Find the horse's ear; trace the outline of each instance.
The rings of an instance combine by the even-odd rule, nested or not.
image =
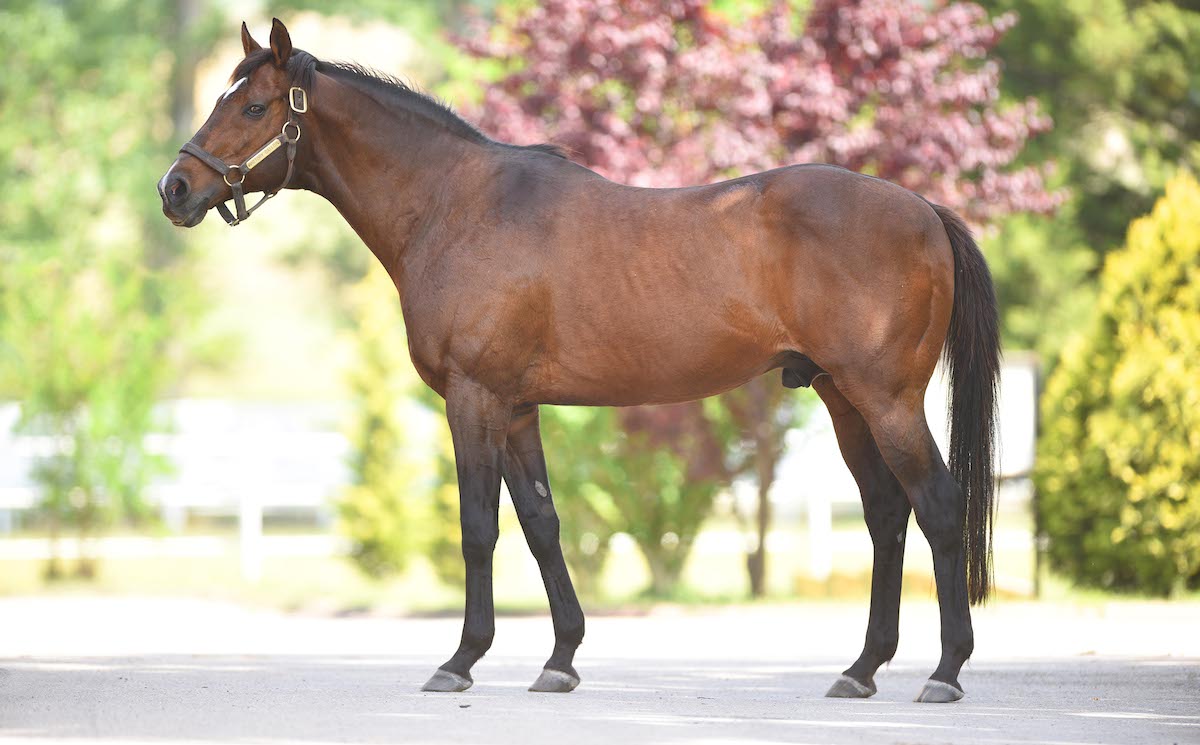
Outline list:
[[[244,52],[244,56],[248,57],[252,52],[259,51],[262,47],[257,41],[253,39],[248,29],[247,24],[243,21],[241,29],[241,39]]]
[[[274,18],[272,24],[272,29],[270,39],[270,45],[274,56],[275,64],[281,67],[285,66],[292,52],[292,44],[289,33],[284,25],[278,18]]]

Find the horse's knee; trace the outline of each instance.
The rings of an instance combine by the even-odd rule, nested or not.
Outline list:
[[[464,529],[462,539],[462,554],[465,562],[470,565],[477,565],[486,564],[492,557],[498,538],[498,530],[488,527],[479,529]]]

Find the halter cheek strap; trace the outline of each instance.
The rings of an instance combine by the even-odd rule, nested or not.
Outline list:
[[[236,212],[236,217],[223,202],[218,204],[216,208],[228,225],[234,226],[244,221],[256,210],[290,183],[294,170],[294,162],[297,146],[302,134],[298,116],[308,111],[307,93],[302,88],[293,86],[289,89],[288,100],[290,109],[288,119],[284,124],[279,135],[273,138],[240,164],[229,164],[203,149],[193,141],[188,141],[179,150],[192,155],[222,175],[225,182],[231,189]],[[248,173],[281,146],[285,146],[288,165],[286,175],[279,186],[268,192],[252,207],[246,208],[243,184]]]

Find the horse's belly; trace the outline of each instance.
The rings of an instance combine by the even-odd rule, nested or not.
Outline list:
[[[776,366],[778,353],[768,333],[749,333],[720,324],[706,324],[695,318],[693,323],[671,323],[663,321],[643,328],[592,334],[589,342],[562,349],[563,354],[547,361],[541,402],[587,405],[610,405],[617,406],[670,403],[699,399],[732,389]]]

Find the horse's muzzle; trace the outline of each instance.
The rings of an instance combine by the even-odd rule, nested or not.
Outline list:
[[[162,202],[163,213],[175,226],[192,228],[202,222],[209,208],[210,197],[195,193],[185,175],[174,173],[174,167],[157,183],[157,190]]]

